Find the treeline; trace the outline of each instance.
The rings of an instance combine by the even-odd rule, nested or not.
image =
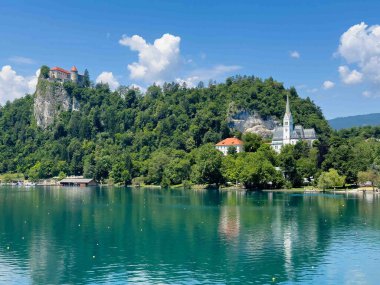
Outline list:
[[[358,179],[356,171],[364,171],[374,163],[374,159],[370,158],[354,170],[345,163],[356,165],[356,159],[366,157],[356,152],[356,144],[367,146],[368,142],[363,139],[346,138],[340,133],[332,133],[320,109],[309,98],[301,99],[294,88],[287,89],[280,83],[270,78],[265,80],[252,76],[235,76],[227,79],[225,83],[217,84],[210,83],[206,88],[202,82],[195,89],[174,83],[165,83],[162,87],[153,85],[148,88],[145,94],[134,88],[122,87],[112,93],[107,85],[100,84],[82,89],[71,83],[63,84],[67,91],[80,102],[80,111],[63,112],[46,131],[37,127],[33,115],[33,95],[29,95],[0,107],[0,173],[21,173],[33,180],[68,175],[82,175],[95,178],[98,182],[131,183],[133,179],[147,183],[165,185],[192,183],[218,184],[227,182],[244,184],[248,187],[268,187],[298,186],[307,181],[312,181],[323,171],[333,167],[351,183]],[[251,146],[246,154],[232,154],[224,158],[212,145],[224,138],[233,136],[242,137],[241,133],[228,128],[228,119],[233,105],[235,110],[256,111],[264,117],[274,117],[281,121],[285,107],[286,94],[290,96],[294,120],[307,128],[315,127],[319,140],[315,147],[310,149],[302,143],[288,147],[279,155],[275,154],[266,143],[256,136],[242,136]],[[342,158],[337,162],[338,147],[348,147],[353,154],[349,160]],[[236,165],[236,170],[230,165]]]

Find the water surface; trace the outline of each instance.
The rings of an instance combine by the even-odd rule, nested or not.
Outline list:
[[[380,276],[380,196],[366,195],[324,195],[269,193],[252,193],[204,191],[115,188],[32,188],[0,187],[0,284],[240,284],[379,284]]]

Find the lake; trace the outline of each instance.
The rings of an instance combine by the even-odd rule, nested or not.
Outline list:
[[[0,190],[0,284],[241,284],[379,284],[380,272],[380,198],[372,195],[261,193],[227,192],[212,190],[206,191],[116,188],[20,188],[2,186]]]

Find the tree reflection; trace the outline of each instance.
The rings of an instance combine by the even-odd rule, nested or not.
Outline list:
[[[9,270],[6,265],[11,264],[17,268],[14,279],[26,284],[104,282],[110,278],[117,280],[142,280],[147,283],[177,283],[181,280],[227,282],[235,280],[242,282],[257,280],[265,283],[273,276],[279,281],[301,281],[305,271],[318,267],[338,232],[349,231],[361,223],[376,231],[380,230],[379,213],[380,215],[379,196],[312,195],[207,191],[113,188],[74,189],[38,188],[29,191],[18,188],[2,188],[0,194],[2,213],[0,220],[0,280],[2,269]]]

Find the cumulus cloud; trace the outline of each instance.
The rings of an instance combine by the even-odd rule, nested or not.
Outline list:
[[[108,72],[104,71],[96,78],[96,83],[99,83],[108,84],[111,90],[113,90],[117,89],[120,85],[116,78],[114,76],[112,72]]]
[[[39,75],[39,70],[37,70],[35,75],[26,77],[17,74],[15,70],[9,65],[4,65],[0,71],[0,104],[4,104],[7,100],[11,101],[15,99],[23,96],[27,93],[34,93],[36,87],[38,75]]]
[[[348,66],[340,66],[338,70],[342,81],[346,84],[357,84],[362,82],[363,80],[363,74],[355,69],[351,71]]]
[[[290,53],[290,57],[295,59],[299,59],[300,57],[300,53],[297,51],[291,51]]]
[[[359,83],[366,79],[368,82],[378,85],[380,84],[380,26],[378,25],[369,26],[363,22],[349,28],[345,33],[343,33],[340,39],[340,44],[338,48],[338,55],[345,59],[347,63],[353,66],[352,68],[356,68],[352,72],[348,66],[342,66],[338,68],[343,82],[347,84]]]
[[[130,72],[130,79],[141,80],[147,83],[160,82],[167,80],[172,80],[179,67],[180,59],[180,44],[181,38],[170,34],[165,34],[160,38],[156,39],[153,44],[147,43],[145,39],[138,35],[134,35],[130,37],[123,35],[119,42],[121,45],[129,47],[133,51],[138,52],[138,61],[128,65],[128,69]]]
[[[325,90],[333,88],[335,85],[335,83],[329,80],[325,80],[327,81],[324,81],[322,85],[323,89],[325,89]]]

